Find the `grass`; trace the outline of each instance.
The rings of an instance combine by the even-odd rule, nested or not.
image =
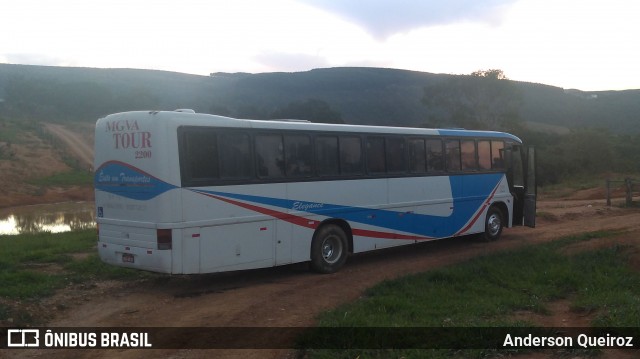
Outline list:
[[[18,139],[18,135],[20,131],[19,127],[13,122],[0,118],[0,142],[6,142],[15,143]]]
[[[32,324],[40,319],[31,317],[29,312],[14,304],[34,302],[53,294],[58,290],[70,284],[82,283],[98,279],[124,279],[133,280],[154,276],[150,273],[106,265],[100,261],[95,249],[96,243],[95,229],[53,234],[47,233],[12,235],[0,236],[0,306],[0,322],[12,317],[14,325]]]
[[[83,230],[81,231],[60,233],[56,234],[46,233],[0,236],[0,282],[4,284],[0,289],[0,297],[14,299],[33,299],[51,295],[54,291],[70,282],[80,282],[84,280],[95,278],[107,279],[122,278],[133,276],[138,277],[140,272],[106,265],[101,262],[95,252],[96,237],[95,230]],[[89,253],[81,259],[74,259],[73,253]]]
[[[636,173],[615,173],[597,174],[595,173],[590,175],[576,175],[565,178],[559,183],[542,186],[538,188],[539,195],[548,198],[564,198],[569,197],[579,191],[597,188],[604,188],[607,178],[616,180],[620,180],[628,177],[633,178],[640,178],[640,174]]]
[[[460,335],[460,328],[477,327],[502,327],[517,328],[534,324],[513,319],[511,313],[522,310],[548,315],[547,303],[562,299],[571,299],[573,311],[598,312],[592,324],[596,326],[623,327],[640,327],[640,274],[628,267],[626,247],[618,246],[568,256],[560,251],[568,244],[616,235],[616,233],[604,231],[584,234],[548,243],[476,258],[462,264],[384,282],[366,291],[363,298],[323,314],[318,318],[319,328],[405,328],[409,327],[440,328],[444,334],[449,327]],[[319,349],[304,352],[310,358],[397,358],[448,357],[453,356],[478,358],[498,354],[493,350],[468,350],[457,352],[441,349],[394,349],[341,350]],[[320,330],[316,338],[312,332],[301,339],[301,347],[337,347],[329,342],[322,336],[328,332]],[[373,333],[363,330],[356,333],[366,336]]]
[[[37,127],[35,121],[13,119],[9,119],[0,117],[0,142],[19,143],[23,143],[22,135],[26,132],[31,132],[35,131]]]
[[[62,186],[85,185],[89,185],[93,184],[93,174],[86,170],[78,169],[73,169],[70,171],[58,173],[53,175],[46,177],[35,179],[30,181],[31,184],[42,186]]]
[[[540,194],[545,197],[554,198],[563,198],[568,197],[579,191],[599,187],[604,187],[606,178],[605,176],[595,174],[591,176],[574,176],[564,179],[559,183],[542,186],[538,189]]]

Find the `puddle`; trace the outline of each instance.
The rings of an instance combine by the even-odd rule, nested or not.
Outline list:
[[[0,209],[0,235],[10,235],[28,233],[50,232],[55,233],[83,229],[95,228],[95,206],[93,202],[66,202],[62,203],[35,205]]]

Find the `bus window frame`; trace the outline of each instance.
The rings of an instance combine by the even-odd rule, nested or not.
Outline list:
[[[319,131],[276,129],[230,128],[186,125],[178,127],[178,143],[180,176],[183,187],[217,186],[320,181],[347,180],[376,178],[424,177],[450,175],[468,175],[486,173],[507,173],[507,168],[494,168],[492,159],[492,169],[463,170],[462,166],[461,141],[473,141],[475,147],[476,165],[478,166],[478,151],[477,147],[479,141],[490,141],[493,154],[493,143],[497,141],[502,143],[504,147],[521,144],[505,138],[488,136],[452,136],[404,134],[372,133],[367,132]],[[252,170],[251,176],[244,178],[220,178],[199,180],[187,177],[188,167],[184,136],[189,133],[204,130],[211,131],[217,136],[222,136],[226,133],[237,133],[246,135],[249,139],[250,150],[249,159]],[[263,177],[259,175],[255,141],[258,135],[280,136],[283,148],[282,155],[286,163],[285,135],[306,136],[310,140],[311,160],[311,172],[304,176],[289,176],[285,168],[283,177]],[[401,138],[403,145],[403,171],[390,172],[385,164],[385,172],[371,173],[367,165],[367,157],[366,142],[369,137],[379,137],[384,139],[385,146],[384,161],[388,161],[387,146],[387,138]],[[317,144],[316,139],[321,137],[337,138],[338,174],[318,174]],[[342,159],[342,153],[343,141],[346,137],[359,140],[360,155],[359,172],[345,174]],[[410,160],[409,145],[415,138],[424,142],[426,161],[424,172],[413,172],[410,167]],[[434,159],[429,154],[428,147],[430,141],[439,141],[441,151],[443,170],[430,170],[430,162]],[[458,143],[460,163],[460,169],[450,169],[450,160],[447,155],[447,141],[454,141]],[[220,162],[218,158],[218,171],[220,171]]]

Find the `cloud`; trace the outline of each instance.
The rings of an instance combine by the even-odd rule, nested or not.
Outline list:
[[[397,33],[402,33],[417,28],[449,24],[464,21],[495,23],[500,22],[502,10],[518,0],[376,0],[298,0],[309,5],[338,15],[361,26],[376,38],[386,38]]]

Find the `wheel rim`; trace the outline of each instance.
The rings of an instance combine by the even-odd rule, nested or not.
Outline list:
[[[322,242],[322,254],[323,258],[326,263],[332,264],[338,261],[341,255],[342,251],[342,243],[340,239],[336,236],[329,236]]]
[[[487,221],[487,225],[488,231],[490,236],[495,236],[500,232],[501,226],[501,219],[499,215],[495,213],[493,213],[488,217]]]

